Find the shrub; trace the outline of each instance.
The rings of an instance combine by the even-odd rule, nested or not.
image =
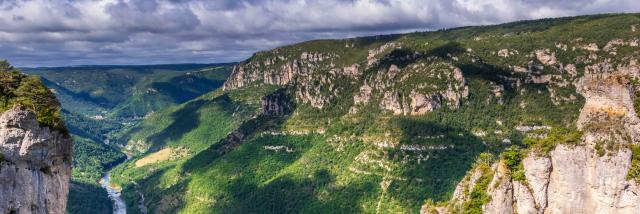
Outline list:
[[[527,147],[542,152],[546,154],[555,148],[556,145],[561,144],[573,144],[578,143],[582,136],[582,132],[576,130],[572,131],[562,128],[554,128],[548,136],[542,139],[530,138],[524,138],[523,142]]]
[[[478,214],[482,213],[482,206],[491,200],[491,196],[486,193],[486,191],[493,175],[492,176],[491,170],[489,166],[484,164],[480,165],[482,172],[482,176],[480,177],[470,193],[470,200],[464,203],[463,208],[465,214]]]
[[[512,179],[519,181],[526,181],[526,179],[524,173],[524,168],[522,163],[522,159],[523,159],[525,155],[525,151],[521,149],[516,146],[511,146],[503,152],[501,156],[504,161],[506,166],[508,167],[512,174]]]
[[[628,179],[635,179],[636,181],[640,180],[640,145],[635,145],[631,147],[632,153],[632,155],[631,166],[628,173],[627,178]]]
[[[5,61],[0,61],[0,110],[5,111],[17,105],[21,105],[25,107],[29,110],[35,113],[40,124],[48,126],[66,132],[60,116],[60,104],[53,93],[47,89],[41,81],[39,77],[35,76],[27,76],[14,68]]]

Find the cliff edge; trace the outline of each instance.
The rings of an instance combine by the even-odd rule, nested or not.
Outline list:
[[[71,174],[72,154],[72,138],[67,134],[43,125],[38,122],[34,113],[21,106],[17,106],[5,112],[0,117],[0,185],[0,213],[64,213],[66,208],[66,202],[69,189],[69,182]]]

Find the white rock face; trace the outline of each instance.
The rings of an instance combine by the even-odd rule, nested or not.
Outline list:
[[[640,120],[635,113],[632,98],[633,93],[627,80],[631,77],[639,77],[640,71],[636,62],[632,61],[626,66],[612,67],[605,63],[599,64],[586,69],[585,76],[575,83],[578,92],[586,99],[576,125],[583,133],[582,141],[575,144],[560,144],[547,154],[540,154],[535,151],[529,153],[522,161],[526,182],[514,181],[501,163],[494,170],[494,176],[487,190],[492,200],[484,205],[483,213],[506,213],[557,214],[564,213],[607,214],[623,214],[640,213],[640,188],[635,180],[627,180],[627,175],[631,167],[631,152],[628,145],[640,142]],[[611,141],[615,143],[614,148],[607,150],[605,154],[598,154],[595,146],[604,141]],[[457,193],[449,204],[458,205],[464,203],[467,198],[461,196]],[[452,211],[446,207],[437,207],[438,213],[448,213]],[[465,180],[457,186],[462,189],[470,184]],[[598,128],[590,128],[594,123]]]
[[[513,185],[510,178],[507,173],[507,169],[505,167],[503,163],[498,164],[497,171],[489,184],[487,191],[491,197],[491,201],[483,206],[483,213],[508,214],[514,214],[513,206],[514,202],[513,197]]]
[[[536,210],[536,205],[533,197],[526,185],[518,181],[513,181],[513,195],[516,205],[516,210],[518,214],[535,214],[539,213],[537,209]]]
[[[410,114],[413,115],[421,115],[434,110],[440,107],[440,96],[437,95],[427,96],[415,92],[410,95],[411,101],[411,110]]]
[[[543,50],[536,50],[535,53],[536,57],[542,64],[547,65],[552,65],[556,64],[557,60],[555,54],[556,53],[549,53],[549,50],[547,49]]]
[[[16,107],[0,115],[0,153],[4,158],[0,159],[0,213],[16,213],[20,214],[37,213],[65,213],[71,172],[72,139],[67,135],[43,126],[39,125],[34,114],[19,107]]]
[[[545,208],[547,205],[547,190],[549,182],[549,177],[552,169],[551,160],[547,157],[533,155],[529,155],[529,156],[523,159],[523,164],[525,171],[525,176],[533,195],[536,207]]]
[[[631,151],[625,146],[638,141],[639,119],[635,114],[631,97],[632,93],[630,89],[620,77],[638,76],[638,67],[633,63],[626,67],[619,67],[615,70],[605,74],[588,73],[576,83],[576,89],[587,99],[581,111],[577,124],[584,133],[582,142],[577,145],[559,145],[549,153],[548,157],[531,154],[523,160],[526,180],[529,186],[524,190],[519,182],[513,181],[513,192],[518,213],[640,213],[640,189],[635,180],[627,180],[626,177],[631,166]],[[598,155],[595,146],[603,140],[612,140],[619,146],[603,155]],[[496,201],[489,204],[501,204],[509,200],[504,198],[506,194],[499,191],[489,192]],[[530,189],[535,203],[535,210],[531,210],[531,203],[527,195]],[[587,128],[592,124],[611,126],[592,130]],[[508,212],[503,210],[493,210],[489,213]],[[619,136],[631,136],[623,139]],[[511,209],[505,205],[501,205],[506,209]],[[607,67],[605,64],[597,67]],[[508,186],[506,183],[499,186]],[[608,117],[602,117],[605,113]]]
[[[549,203],[545,213],[640,213],[640,197],[636,194],[640,192],[635,182],[626,180],[626,176],[630,166],[630,158],[631,152],[627,149],[623,149],[611,155],[595,156],[595,150],[587,146],[570,147],[565,145],[560,145],[551,153],[553,170],[549,179],[548,196]]]

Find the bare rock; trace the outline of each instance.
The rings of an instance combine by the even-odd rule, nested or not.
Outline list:
[[[577,76],[577,69],[575,65],[573,64],[567,64],[564,68],[565,72],[566,71],[573,77]]]
[[[536,207],[533,196],[529,190],[526,185],[518,181],[513,181],[513,195],[516,205],[516,213],[521,214],[537,214],[539,213]]]
[[[513,197],[513,185],[509,176],[508,171],[504,163],[499,163],[496,172],[493,177],[488,187],[487,192],[491,197],[491,201],[483,206],[483,213],[508,214],[514,214],[513,207],[514,202]]]
[[[362,73],[360,73],[358,64],[355,64],[348,67],[344,67],[343,70],[344,74],[345,74],[349,76],[355,77],[360,75]]]
[[[412,92],[410,96],[411,102],[411,110],[410,114],[413,115],[421,115],[434,110],[440,107],[441,97],[437,94],[436,94],[429,96],[414,92]]]
[[[478,167],[474,167],[474,168],[471,173],[466,176],[465,177],[462,182],[461,182],[457,185],[455,189],[452,197],[452,201],[463,202],[469,199],[468,197],[470,192],[475,186],[479,178],[480,179],[482,175],[482,170]]]
[[[640,197],[636,194],[628,194],[627,191],[636,193],[640,191],[634,181],[626,181],[626,175],[630,166],[630,150],[622,149],[611,156],[607,155],[603,156],[594,155],[596,150],[588,146],[580,146],[572,147],[564,145],[560,145],[551,153],[553,170],[550,177],[548,192],[549,203],[546,212],[552,213],[640,213]]]
[[[3,157],[0,161],[0,213],[65,213],[71,173],[72,145],[72,140],[68,134],[42,126],[37,122],[35,114],[20,107],[16,107],[0,115],[0,153]]]
[[[547,204],[547,190],[549,182],[549,178],[552,168],[551,162],[550,158],[533,154],[531,154],[522,160],[525,172],[525,176],[531,190],[534,198],[535,204],[538,208],[542,209],[546,208]]]
[[[615,39],[610,41],[603,47],[604,52],[605,51],[616,51],[616,46],[618,46],[625,45],[625,44],[624,40],[620,39]]]
[[[542,49],[540,50],[536,50],[535,53],[536,57],[542,64],[547,65],[553,65],[557,63],[557,60],[555,56],[555,53],[549,53],[549,50],[547,49],[542,50]]]
[[[385,93],[382,100],[379,106],[383,109],[388,110],[393,112],[393,114],[398,115],[402,114],[405,112],[402,106],[401,99],[400,101],[400,96],[398,93],[390,92],[385,92]]]
[[[509,56],[510,56],[509,51],[508,49],[502,49],[498,51],[497,54],[497,55],[501,57],[505,57],[505,58]]]
[[[359,88],[359,93],[354,96],[354,103],[357,104],[364,104],[368,103],[371,98],[371,95],[373,88],[367,84],[365,84]]]
[[[540,84],[549,83],[551,80],[552,75],[532,75],[531,77],[531,81],[536,84]]]
[[[518,66],[514,66],[512,67],[513,71],[514,71],[518,73],[527,73],[528,71],[529,70],[523,67]]]
[[[599,51],[599,47],[594,43],[589,43],[591,44],[584,45],[580,47],[581,49],[593,52]]]

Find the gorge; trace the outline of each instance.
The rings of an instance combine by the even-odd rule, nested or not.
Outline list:
[[[0,192],[0,213],[111,213],[237,213],[521,213],[640,213],[640,62],[640,14],[605,14],[524,21],[488,26],[465,27],[413,33],[326,40],[314,40],[258,52],[238,63],[95,67],[25,68],[23,72],[40,77],[49,90],[32,91],[16,86],[16,97],[56,97],[59,101],[38,102],[10,97],[0,118],[0,182],[26,182],[31,185],[2,185]],[[70,187],[68,205],[63,201]]]

